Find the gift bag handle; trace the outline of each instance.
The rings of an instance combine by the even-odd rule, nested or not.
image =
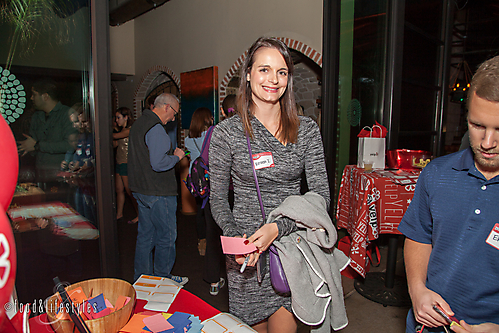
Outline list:
[[[372,138],[372,135],[374,127],[378,127],[380,130],[380,138],[382,138],[382,130],[381,126],[377,125],[374,125],[372,128],[368,126],[364,126],[363,129],[367,129],[365,128],[369,129],[370,133],[370,136],[368,137]]]

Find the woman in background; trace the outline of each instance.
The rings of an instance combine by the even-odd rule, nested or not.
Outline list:
[[[192,116],[189,131],[189,136],[185,138],[184,143],[187,150],[190,151],[190,162],[189,173],[191,172],[192,164],[200,155],[204,140],[208,129],[213,123],[213,115],[209,108],[201,107],[195,110]],[[196,198],[197,210],[196,225],[198,240],[198,250],[200,255],[204,257],[206,250],[206,227],[202,205],[202,201],[200,198]]]
[[[219,291],[225,284],[225,280],[222,276],[221,258],[223,255],[220,237],[222,235],[222,231],[213,218],[211,211],[210,203],[208,201],[205,206],[204,211],[206,226],[206,254],[205,261],[204,280],[210,284],[210,294],[214,296],[218,295]],[[236,108],[236,95],[230,94],[224,98],[220,110],[224,119],[230,118],[237,113]],[[229,199],[230,208],[233,206],[233,192],[231,188]],[[211,135],[207,135],[204,139],[208,148],[211,140]],[[209,164],[209,154],[205,154],[204,159],[208,166]]]
[[[121,132],[113,133],[113,139],[118,141],[116,156],[116,182],[117,204],[117,220],[123,219],[123,212],[125,201],[125,192],[128,194],[133,204],[135,212],[138,213],[138,210],[136,201],[133,197],[128,184],[128,173],[127,169],[128,155],[128,144],[130,128],[134,121],[130,110],[126,107],[120,107],[116,112],[116,123],[121,128]],[[136,223],[138,219],[138,216],[127,222],[130,224]]]
[[[234,94],[228,94],[224,99],[222,103],[222,107],[220,107],[220,110],[224,119],[230,118],[230,117],[234,116],[237,112],[237,96]]]

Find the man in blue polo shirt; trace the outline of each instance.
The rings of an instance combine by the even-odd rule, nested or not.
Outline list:
[[[408,313],[406,333],[416,332],[416,326],[424,325],[429,332],[445,332],[446,319],[434,310],[433,306],[438,305],[446,312],[459,320],[461,327],[452,324],[451,329],[456,332],[499,332],[499,56],[482,63],[473,78],[468,96],[468,122],[470,143],[471,147],[456,153],[437,158],[425,167],[419,178],[413,199],[399,226],[399,231],[406,236],[404,253],[409,291],[413,307]]]
[[[138,230],[135,253],[134,272],[134,280],[138,279],[142,274],[160,276],[169,278],[183,285],[188,282],[188,278],[170,275],[176,258],[175,244],[177,233],[176,220],[177,198],[177,184],[174,167],[185,155],[183,151],[172,144],[171,139],[164,125],[173,120],[179,109],[178,99],[174,95],[167,93],[163,93],[156,98],[151,110],[145,109],[143,113],[131,127],[129,138],[129,154],[128,158],[129,178],[129,185],[138,204],[139,215]],[[151,259],[154,248],[154,264]]]

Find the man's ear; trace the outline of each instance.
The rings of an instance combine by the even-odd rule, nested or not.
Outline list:
[[[48,93],[43,93],[41,96],[44,101],[47,101],[50,97]]]

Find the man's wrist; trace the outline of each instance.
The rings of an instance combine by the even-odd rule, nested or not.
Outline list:
[[[410,281],[412,282],[408,283],[408,291],[410,295],[417,295],[423,292],[428,289],[427,288],[425,282],[420,281],[416,282],[417,281]]]

